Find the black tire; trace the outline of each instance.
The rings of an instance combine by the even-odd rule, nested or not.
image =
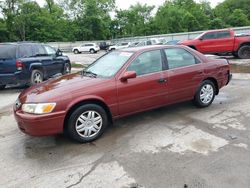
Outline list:
[[[78,49],[76,49],[72,52],[74,52],[74,54],[79,54],[80,53]]]
[[[71,71],[71,64],[68,62],[66,62],[64,66],[63,73],[64,74],[69,74]]]
[[[89,53],[90,52],[92,54],[96,53],[95,52],[95,50],[94,49],[90,49]]]
[[[37,69],[33,69],[35,70],[32,70],[30,82],[30,85],[35,85],[42,82],[44,79],[44,77],[43,72]],[[40,76],[41,79],[39,79]]]
[[[241,49],[238,50],[238,54],[239,58],[244,59],[250,59],[250,45],[246,45],[239,48]]]
[[[193,101],[196,106],[200,108],[202,108],[207,107],[211,105],[215,97],[216,91],[216,90],[215,86],[213,82],[209,80],[204,80],[206,81],[203,81],[197,90]],[[207,94],[204,93],[204,89],[208,88],[207,89],[209,90],[206,90],[211,92],[207,92]],[[210,99],[206,101],[207,100],[204,98]],[[204,97],[201,96],[203,95]]]
[[[233,52],[232,54],[235,58],[239,58],[239,56],[237,52]]]
[[[105,130],[108,124],[108,119],[106,111],[100,106],[95,104],[87,104],[79,107],[71,114],[67,122],[65,129],[66,132],[69,137],[74,140],[81,143],[91,142],[95,140],[101,136]],[[93,123],[94,120],[87,120],[87,118],[89,118],[84,115],[87,114],[89,115],[89,111],[97,113],[94,116],[96,115],[100,117],[101,117],[102,123],[98,125],[100,129],[95,128],[96,133],[95,133],[91,136],[92,135],[88,136],[84,134],[88,134],[89,130],[92,129]],[[85,123],[84,127],[83,124],[78,125],[80,117],[80,116],[86,118],[85,120],[82,119]],[[77,132],[77,125],[78,127],[82,126]],[[94,132],[91,130],[90,134]],[[79,130],[81,129],[85,129],[83,130]],[[89,122],[89,125],[85,125],[88,124]]]
[[[0,85],[0,90],[1,90],[5,89],[6,85]]]
[[[194,50],[196,50],[196,47],[194,46],[187,46],[190,48]]]

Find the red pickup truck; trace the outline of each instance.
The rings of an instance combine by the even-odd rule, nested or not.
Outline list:
[[[205,32],[200,35],[194,39],[192,40],[187,40],[179,42],[179,44],[185,45],[190,47],[202,53],[209,54],[218,54],[216,55],[230,53],[237,57],[244,59],[249,59],[250,57],[250,35],[235,35],[235,32],[231,29],[224,29],[220,30],[213,30]]]

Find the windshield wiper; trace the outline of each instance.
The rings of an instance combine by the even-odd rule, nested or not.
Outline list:
[[[83,70],[82,73],[82,75],[90,76],[96,78],[97,76],[98,75],[90,71],[87,71]]]

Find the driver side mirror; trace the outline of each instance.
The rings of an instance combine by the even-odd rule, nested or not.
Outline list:
[[[203,41],[203,37],[200,37],[199,40],[202,41]]]
[[[57,49],[56,54],[56,56],[62,56],[63,54],[61,50],[59,49]]]
[[[134,71],[126,71],[123,75],[120,80],[123,82],[127,81],[129,79],[136,78],[137,76],[136,72]]]

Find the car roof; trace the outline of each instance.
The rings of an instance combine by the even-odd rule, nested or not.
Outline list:
[[[211,30],[205,31],[205,33],[214,32],[228,31],[232,31],[234,30],[230,28],[228,29],[221,29]]]
[[[141,52],[155,50],[167,48],[179,47],[180,48],[185,48],[185,46],[181,45],[150,45],[146,46],[134,47],[121,49],[118,51],[131,52]]]

